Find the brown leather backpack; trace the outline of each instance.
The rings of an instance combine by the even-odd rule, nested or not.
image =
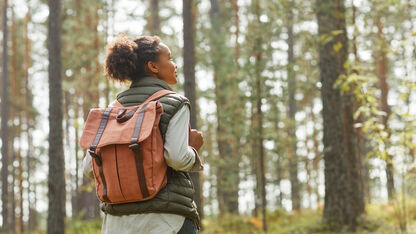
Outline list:
[[[163,110],[161,103],[157,100],[166,95],[174,92],[166,90],[162,90],[155,93],[139,106],[123,107],[118,101],[114,101],[108,108],[94,108],[90,110],[80,141],[81,148],[87,149],[93,159],[92,164],[97,196],[103,202],[109,204],[115,204],[147,200],[152,198],[166,185],[167,181],[166,173],[167,167],[163,154],[164,149],[162,137],[158,126]]]

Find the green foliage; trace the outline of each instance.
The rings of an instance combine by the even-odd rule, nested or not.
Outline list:
[[[328,227],[322,220],[322,210],[305,210],[301,212],[289,212],[278,210],[273,212],[269,212],[267,220],[268,224],[268,229],[267,233],[276,234],[298,234],[311,233],[330,234]],[[380,234],[401,233],[400,226],[400,216],[397,211],[397,207],[398,203],[386,205],[384,204],[371,204],[367,206],[365,214],[358,219],[357,234],[365,234],[376,233]],[[239,216],[225,216],[220,218],[207,218],[204,222],[204,230],[201,234],[222,233],[232,234],[259,233],[263,233],[261,227],[261,218],[254,218]],[[407,206],[407,221],[409,234],[416,228],[416,199],[409,199]],[[347,227],[344,227],[340,233],[347,233]]]
[[[218,218],[204,220],[203,224],[205,229],[204,228],[203,234],[226,233],[240,233],[242,234],[261,233],[261,221],[254,218],[250,219],[239,216],[226,215]],[[260,221],[260,226],[258,225]]]
[[[66,228],[66,233],[71,234],[97,234],[101,233],[102,220],[100,219],[91,220],[87,221],[83,221],[80,217],[82,217],[82,215],[79,216],[75,217],[74,216],[71,220],[67,221]]]
[[[341,30],[334,30],[330,32],[322,35],[319,39],[318,42],[323,45],[324,45],[330,42],[337,36],[343,33],[345,33]],[[339,41],[338,43],[340,43]],[[341,45],[342,47],[342,44]]]
[[[379,100],[377,95],[378,89],[377,85],[378,83],[378,78],[372,75],[365,75],[369,73],[362,67],[354,66],[348,62],[344,65],[348,70],[347,75],[341,75],[333,87],[339,88],[342,95],[353,94],[356,102],[357,108],[354,114],[354,117],[356,121],[355,127],[363,129],[361,130],[368,134],[368,139],[371,139],[374,146],[367,157],[376,156],[386,160],[386,153],[388,149],[389,136],[390,136],[385,127],[380,121],[383,116],[388,114],[380,110]]]

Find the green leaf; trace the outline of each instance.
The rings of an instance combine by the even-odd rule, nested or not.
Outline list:
[[[333,45],[333,48],[335,52],[339,52],[341,50],[343,46],[341,42],[339,40],[337,43]]]

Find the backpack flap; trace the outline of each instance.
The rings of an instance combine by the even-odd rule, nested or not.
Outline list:
[[[94,140],[98,141],[96,148],[98,149],[106,145],[119,144],[125,144],[138,143],[143,141],[149,137],[154,126],[158,126],[161,114],[163,113],[162,105],[157,101],[152,101],[143,106],[139,106],[125,108],[121,107],[103,108],[95,108],[90,110],[80,141],[80,146],[85,149],[90,149],[94,142]],[[125,113],[126,115],[136,108],[133,116],[126,120],[120,121],[120,115]],[[95,138],[101,129],[102,133],[98,140]],[[132,142],[132,137],[137,134],[135,142]],[[106,118],[108,118],[107,122],[103,124],[103,123]]]

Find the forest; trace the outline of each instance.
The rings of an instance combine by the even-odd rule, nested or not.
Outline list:
[[[191,103],[190,125],[203,133],[205,143],[199,152],[205,167],[203,171],[190,173],[195,190],[195,199],[202,222],[202,233],[416,233],[416,94],[416,57],[416,0],[145,0],[2,0],[1,63],[1,204],[0,233],[100,233],[104,214],[100,209],[93,180],[83,174],[82,161],[87,152],[78,145],[90,108],[107,107],[120,92],[129,88],[130,83],[118,83],[108,80],[103,71],[106,45],[122,34],[131,38],[142,35],[157,35],[172,50],[172,59],[178,66],[178,84],[171,87],[174,91],[187,97]]]

